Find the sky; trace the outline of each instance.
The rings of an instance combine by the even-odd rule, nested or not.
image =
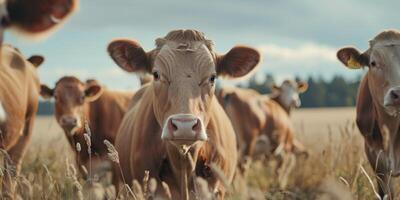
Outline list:
[[[122,70],[111,60],[106,51],[107,46],[114,38],[130,38],[139,41],[146,51],[152,49],[156,38],[165,36],[170,30],[179,29],[196,29],[205,33],[208,38],[214,40],[216,51],[223,53],[238,44],[253,46],[259,49],[263,57],[262,62],[255,73],[259,77],[263,77],[265,73],[273,74],[278,81],[297,76],[304,78],[311,76],[329,79],[336,75],[342,75],[349,79],[355,79],[365,72],[361,70],[347,70],[336,58],[336,51],[343,46],[354,46],[363,51],[368,48],[368,41],[383,30],[399,28],[400,11],[398,12],[400,1],[334,0],[321,0],[317,1],[305,0],[270,1],[266,0],[215,0],[211,1],[165,0],[80,0],[80,9],[60,29],[45,40],[35,41],[30,41],[17,36],[11,32],[6,33],[5,42],[17,46],[27,58],[35,53],[45,56],[45,62],[39,69],[39,76],[42,82],[52,87],[59,78],[66,75],[74,75],[83,80],[90,78],[95,78],[108,87],[118,89],[137,89],[139,83],[137,77]]]

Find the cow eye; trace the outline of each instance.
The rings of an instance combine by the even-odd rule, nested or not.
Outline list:
[[[212,75],[209,80],[210,83],[213,84],[214,84],[216,79],[216,75]]]
[[[158,72],[156,71],[152,73],[153,75],[154,80],[159,80],[160,78],[160,76]]]

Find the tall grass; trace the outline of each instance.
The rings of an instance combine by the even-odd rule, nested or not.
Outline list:
[[[362,138],[353,123],[349,122],[338,126],[331,126],[321,129],[321,136],[329,139],[326,145],[307,143],[307,127],[301,126],[303,128],[297,130],[299,138],[311,149],[309,157],[297,157],[292,171],[287,174],[285,189],[281,189],[277,169],[277,159],[252,160],[249,166],[247,175],[243,176],[237,174],[232,185],[226,182],[216,166],[212,166],[212,170],[226,187],[229,193],[225,198],[234,200],[245,199],[356,199],[376,199],[376,195],[372,188],[376,188],[375,178],[364,152]],[[25,157],[20,177],[15,177],[18,183],[17,192],[22,199],[90,199],[96,199],[98,195],[87,195],[93,190],[86,190],[87,182],[80,177],[78,168],[75,164],[71,147],[66,143],[64,137],[60,137],[45,144],[31,144]],[[167,184],[158,182],[152,177],[145,176],[145,180],[136,180],[131,183],[126,183],[127,188],[126,193],[113,191],[106,183],[106,187],[101,187],[103,195],[110,198],[117,193],[121,199],[161,199],[156,195],[161,191],[165,199],[171,199],[171,193]],[[199,199],[214,199],[216,191],[211,191],[206,181],[200,178],[193,179],[195,191],[191,191]],[[117,163],[117,155],[111,144],[106,142],[110,150],[110,159]],[[400,195],[400,185],[395,180],[396,195]],[[372,186],[370,178],[375,186]]]

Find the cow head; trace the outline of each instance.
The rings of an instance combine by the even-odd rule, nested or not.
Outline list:
[[[400,111],[400,32],[393,30],[385,31],[377,35],[374,39],[370,41],[369,49],[362,53],[352,47],[341,48],[337,53],[338,58],[346,67],[353,69],[359,69],[363,67],[368,67],[368,72],[366,76],[368,76],[368,88],[374,103],[385,110],[387,114],[394,116],[398,115]]]
[[[155,97],[153,105],[154,113],[158,123],[162,129],[161,138],[175,145],[191,145],[197,141],[204,141],[208,139],[206,128],[210,119],[210,109],[214,96],[216,76],[226,76],[235,78],[244,76],[254,69],[259,62],[260,58],[259,52],[253,48],[242,46],[238,46],[231,49],[228,53],[221,55],[214,52],[213,47],[213,43],[205,37],[203,33],[193,30],[177,30],[169,32],[164,38],[156,39],[156,49],[148,52],[145,52],[138,42],[129,40],[116,40],[110,43],[108,47],[108,51],[113,60],[123,69],[129,72],[146,72],[152,74],[154,80],[150,83]]]
[[[60,79],[56,84],[55,88],[51,89],[45,85],[41,85],[41,91],[40,93],[43,98],[49,98],[54,97],[55,101],[55,115],[56,119],[59,124],[64,130],[67,134],[73,135],[79,130],[83,129],[85,117],[87,116],[88,103],[97,100],[101,95],[103,90],[101,86],[95,81],[91,80],[86,83],[82,83],[78,78],[67,76]]]
[[[48,31],[54,27],[66,18],[76,9],[77,5],[77,0],[0,0],[0,44],[3,37],[3,31],[9,27],[14,28],[22,32],[30,34],[38,34],[43,32]]]
[[[302,81],[284,80],[280,86],[274,85],[272,87],[273,91],[277,96],[279,102],[285,110],[289,112],[293,108],[297,108],[301,106],[301,101],[299,95],[299,94],[304,92],[308,89],[308,85],[306,82]]]

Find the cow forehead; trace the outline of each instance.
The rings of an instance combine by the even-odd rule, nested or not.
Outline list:
[[[295,89],[296,87],[297,89],[297,83],[293,81],[284,81],[281,86],[282,89],[291,90]]]
[[[64,94],[67,96],[75,95],[78,96],[82,94],[84,89],[84,88],[83,84],[78,83],[64,82],[60,82],[56,84],[55,93],[60,94]]]
[[[170,42],[163,46],[160,50],[154,62],[155,66],[159,68],[168,70],[169,72],[178,70],[182,72],[192,72],[196,73],[207,72],[211,70],[215,71],[215,67],[214,58],[212,54],[204,44],[200,42],[195,41],[193,42]]]
[[[393,62],[392,64],[397,64],[398,60],[400,57],[400,42],[399,44],[389,43],[378,43],[372,47],[369,51],[369,55],[371,59],[376,58],[383,59],[385,63],[386,62],[390,62],[386,64]]]

